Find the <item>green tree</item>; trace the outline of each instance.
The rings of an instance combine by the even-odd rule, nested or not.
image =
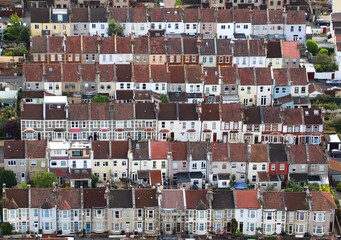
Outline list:
[[[320,187],[318,183],[312,183],[308,184],[308,186],[309,190],[314,191],[319,191]]]
[[[234,218],[232,218],[231,221],[231,231],[232,233],[236,233],[238,227],[238,223],[236,219]]]
[[[13,226],[8,222],[5,222],[1,223],[0,227],[1,229],[3,234],[6,235],[10,235],[12,234]]]
[[[291,179],[287,182],[287,187],[285,189],[286,192],[301,192],[303,191],[303,187],[297,184],[295,180]]]
[[[55,174],[51,172],[39,172],[34,176],[32,180],[33,180],[33,186],[39,188],[46,188],[51,187],[53,186],[53,182],[57,182],[58,180]]]
[[[111,36],[115,35],[123,37],[124,35],[124,30],[121,24],[119,24],[116,20],[112,19],[110,21],[109,19],[108,30],[108,35]]]
[[[10,188],[17,185],[17,182],[16,177],[14,172],[10,170],[0,169],[0,185],[1,189],[4,183],[8,189],[9,188]]]
[[[97,95],[93,97],[91,101],[93,103],[106,103],[110,102],[109,97],[107,96],[101,95]]]
[[[341,182],[339,182],[336,187],[336,191],[341,192]]]
[[[328,50],[326,48],[322,48],[319,50],[319,54],[327,54],[328,56]]]
[[[163,103],[168,103],[169,102],[168,95],[166,94],[160,94],[159,96],[159,100]]]
[[[91,178],[91,186],[92,188],[96,188],[97,186],[97,184],[99,180],[98,175],[97,177],[94,173]]]
[[[318,50],[318,46],[316,42],[312,40],[307,40],[306,44],[307,48],[308,51],[314,55],[316,54]]]
[[[19,18],[19,16],[15,13],[10,16],[9,21],[8,27],[5,29],[4,34],[4,40],[10,41],[13,42],[25,42],[26,44],[26,46],[29,42],[30,34],[29,28],[26,26],[24,24],[23,20]]]

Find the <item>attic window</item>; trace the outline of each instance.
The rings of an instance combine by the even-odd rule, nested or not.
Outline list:
[[[51,67],[49,67],[49,72],[52,72],[53,70],[53,68]]]
[[[319,115],[319,111],[318,110],[314,110],[314,115],[317,116]]]
[[[49,110],[53,110],[53,105],[51,103],[49,106]]]
[[[309,114],[309,112],[307,111],[305,111],[305,116],[308,116]]]
[[[57,105],[57,110],[61,110],[61,105]]]

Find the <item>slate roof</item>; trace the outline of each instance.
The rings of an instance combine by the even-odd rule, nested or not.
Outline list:
[[[182,39],[180,38],[168,38],[166,42],[167,49],[167,53],[170,54],[182,54]],[[198,11],[195,9],[191,9],[196,11]]]
[[[164,65],[151,65],[151,81],[156,82],[169,82],[170,80],[170,72],[167,72],[167,67]]]
[[[24,78],[26,82],[41,82],[42,80],[43,68],[43,64],[35,63],[24,63],[23,66],[23,72]]]
[[[110,208],[133,208],[132,190],[130,189],[125,189],[123,190],[111,190],[110,193],[110,197],[109,204]]]
[[[156,113],[154,107],[154,103],[135,103],[135,111],[136,119],[156,119]]]
[[[267,11],[261,10],[254,10],[251,12],[252,18],[252,24],[255,25],[267,25]]]
[[[148,142],[137,142],[135,141],[133,142],[132,143],[133,159],[136,160],[145,160],[149,159],[149,155]]]
[[[113,115],[113,119],[120,120],[134,119],[134,108],[133,103],[116,103],[112,105],[111,104]]]
[[[291,77],[292,85],[306,85],[308,84],[308,80],[306,70],[305,68],[289,68],[290,76]]]
[[[145,64],[141,64],[137,65],[134,65],[134,72],[135,82],[140,83],[146,83],[150,82],[149,75],[149,66]]]
[[[83,23],[87,23],[89,22],[88,15],[88,8],[73,8],[72,7],[70,16],[71,20],[71,23],[77,23],[81,22]]]
[[[6,199],[11,200],[13,199],[17,208],[28,208],[28,189],[7,188],[6,188],[5,191],[5,195]],[[13,206],[12,208],[9,206],[8,205],[14,206],[7,201],[4,201],[7,208],[10,207],[10,209],[13,209]]]
[[[212,161],[215,162],[227,162],[228,160],[228,151],[227,144],[225,143],[221,143],[213,142],[211,143],[212,155]]]
[[[94,153],[94,159],[109,159],[110,155],[109,148],[109,143],[111,142],[105,141],[93,141],[92,144],[92,149]]]
[[[184,191],[181,189],[166,189],[162,191],[161,209],[169,209],[184,210]]]
[[[337,207],[334,200],[332,195],[330,193],[326,192],[315,191],[311,191],[310,193],[312,198],[312,210],[315,211],[330,211],[337,208]]]
[[[322,114],[320,109],[308,108],[310,109],[304,109],[304,121],[306,125],[312,125],[310,124],[317,125],[317,124],[319,125],[323,124]]]
[[[128,151],[128,141],[111,141],[111,155],[112,159],[127,159]]]
[[[134,188],[135,194],[135,203],[136,208],[157,207],[158,205],[158,200],[156,194],[157,189],[148,189],[136,188],[135,190]]]
[[[45,158],[46,156],[46,148],[47,144],[45,140],[29,140],[31,141],[26,141],[26,145],[27,157],[32,159],[39,158]]]
[[[270,24],[284,24],[283,10],[269,10],[269,15],[268,20]]]
[[[184,50],[184,54],[189,54],[194,55],[198,54],[197,41],[197,39],[195,38],[190,37],[188,38],[183,38],[183,44]]]
[[[233,191],[219,190],[215,190],[217,191],[213,191],[213,195],[212,208],[215,209],[234,209],[234,202]]]
[[[202,111],[201,116],[201,120],[206,121],[219,121],[220,119],[220,115],[219,104],[203,104],[201,105]]]
[[[210,152],[209,145],[206,141],[202,142],[188,142],[189,150],[188,148],[189,154],[192,154],[192,160],[206,160],[207,158],[207,154],[209,150]]]
[[[287,24],[298,24],[305,25],[306,23],[305,11],[301,11],[303,10],[299,11],[287,11]]]
[[[21,111],[21,119],[30,120],[43,120],[43,105],[41,104],[23,104],[23,111]]]
[[[35,36],[31,38],[31,45],[32,43],[30,50],[31,53],[47,53],[47,38],[44,36]]]
[[[107,20],[106,15],[106,8],[90,8],[90,21],[88,22],[101,22],[105,23],[109,21]]]
[[[183,121],[198,120],[199,118],[198,114],[196,110],[196,104],[179,104],[179,120]]]
[[[5,141],[4,146],[4,159],[25,159],[25,141],[21,140],[11,140],[9,141]]]
[[[199,13],[198,8],[185,8],[184,11],[184,15],[183,19],[185,23],[196,23],[199,18]]]
[[[269,152],[270,162],[283,162],[287,163],[288,161],[287,155],[286,153],[286,149],[285,145],[281,144],[269,144]]]
[[[97,208],[103,208],[107,205],[105,197],[105,189],[84,189],[84,207],[85,209]]]
[[[284,115],[283,124],[286,125],[300,125],[304,123],[303,115],[302,114],[302,110],[299,108],[296,108],[292,109],[285,109],[284,111]]]
[[[177,118],[177,104],[175,103],[161,103],[159,104],[158,119],[159,121],[164,120],[176,120]]]
[[[47,8],[31,8],[30,11],[31,14],[30,15],[31,23],[49,23],[50,21],[50,16],[49,11],[51,11]]]
[[[269,41],[267,45],[267,58],[282,58],[282,54],[281,43],[280,41]]]
[[[63,53],[64,51],[63,45],[64,37],[62,36],[51,36],[47,39],[49,46],[48,44],[49,48],[48,51],[51,53]]]
[[[247,144],[245,143],[228,143],[229,153],[229,160],[232,162],[245,162],[247,159]]]
[[[309,208],[308,204],[306,200],[306,193],[304,192],[283,192],[284,195],[285,205],[286,206],[288,211],[305,210],[309,210]]]
[[[249,107],[244,109],[244,123],[247,124],[260,124],[262,123],[260,107],[256,107],[252,106],[254,107]]]
[[[251,148],[250,162],[268,162],[268,156],[267,145],[265,144],[253,144],[252,143]]]
[[[194,209],[201,210],[205,210],[209,208],[209,203],[207,199],[208,190],[186,190],[185,195],[186,193],[186,205],[187,209]]]
[[[285,210],[285,208],[284,197],[283,192],[279,191],[278,192],[264,191],[263,193],[262,191],[263,203],[263,209],[272,209],[281,210]]]

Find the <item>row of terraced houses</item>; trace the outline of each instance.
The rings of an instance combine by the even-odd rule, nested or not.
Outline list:
[[[186,236],[204,235],[211,233],[228,236],[231,232],[231,219],[235,218],[238,224],[237,229],[246,235],[256,235],[260,228],[265,235],[279,234],[283,231],[300,238],[306,233],[318,236],[328,235],[334,227],[334,219],[336,206],[330,193],[322,192],[262,192],[254,190],[216,191],[206,190],[164,189],[141,189],[119,190],[99,189],[60,189],[56,188],[46,189],[29,188],[27,189],[3,189],[4,219],[12,224],[17,232],[55,233],[64,234],[77,233],[81,231],[100,233],[109,232],[110,234],[133,235],[142,234],[147,237],[152,236],[179,234]]]
[[[205,141],[197,142],[164,142],[148,141],[144,142],[126,141],[54,141],[35,140],[27,141],[5,141],[4,164],[6,169],[14,172],[19,182],[27,182],[32,180],[35,175],[41,172],[53,172],[57,177],[59,186],[69,186],[78,188],[80,186],[91,187],[92,175],[98,176],[101,185],[107,182],[117,183],[125,179],[134,184],[145,187],[152,187],[158,184],[176,188],[197,189],[204,189],[206,183],[219,188],[225,188],[233,187],[233,181],[240,182],[249,182],[254,189],[273,189],[280,190],[286,186],[287,180],[295,180],[300,186],[309,183],[316,183],[320,185],[328,185],[328,159],[319,145],[305,144],[296,145],[270,144],[224,143],[209,143]],[[233,174],[235,179],[230,180]]]
[[[290,41],[294,40],[303,43],[305,42],[306,29],[305,11],[267,10],[229,9],[193,9],[169,8],[165,9],[159,8],[145,8],[79,8],[63,9],[35,8],[31,9],[31,36],[56,35],[60,35],[75,36],[79,35],[90,36],[98,35],[103,37],[108,35],[108,25],[109,19],[114,19],[122,25],[125,36],[132,35],[139,36],[152,35],[159,36],[200,35],[206,38],[248,38],[253,37],[282,38]]]

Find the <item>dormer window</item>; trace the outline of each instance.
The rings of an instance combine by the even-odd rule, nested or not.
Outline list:
[[[51,104],[49,104],[49,110],[53,110],[53,105]]]

